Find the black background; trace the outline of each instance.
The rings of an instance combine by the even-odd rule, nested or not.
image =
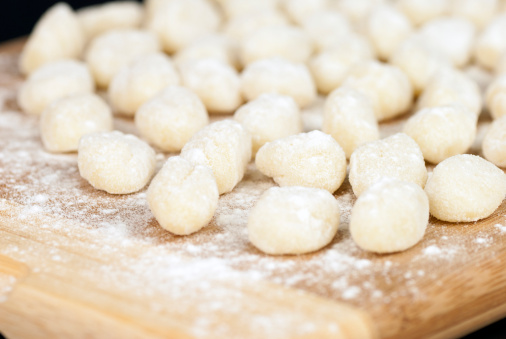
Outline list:
[[[50,6],[58,2],[53,0],[2,0],[0,12],[0,41],[6,41],[11,39],[29,34],[37,20],[44,12]],[[470,335],[465,337],[467,339],[479,339],[483,338],[494,339],[506,339],[506,319],[502,320]],[[70,0],[66,1],[75,9],[90,5],[106,2],[103,0]],[[0,339],[4,338],[0,333]]]

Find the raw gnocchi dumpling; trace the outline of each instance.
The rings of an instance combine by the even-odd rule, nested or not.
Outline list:
[[[415,245],[423,238],[429,219],[429,202],[427,196],[421,187],[413,183],[390,178],[383,178],[367,189],[357,200],[352,209],[350,224],[350,233],[356,244],[364,250],[379,253],[391,253],[405,250]]]
[[[241,86],[242,92],[246,100],[250,101],[265,93],[276,93],[291,96],[300,107],[304,107],[309,105],[315,100],[317,95],[315,83],[306,65],[302,63],[294,63],[281,58],[270,58],[257,61],[247,66],[241,76]]]
[[[492,117],[496,119],[505,115],[506,115],[506,75],[501,75],[492,82],[487,89],[486,96],[486,102],[488,109],[492,116]]]
[[[399,133],[384,139],[368,143],[360,147],[351,155],[350,162],[349,178],[354,194],[359,196],[372,185],[383,177],[389,177],[409,182],[413,182],[423,188],[427,179],[427,172],[422,152],[416,142],[404,133]]]
[[[99,96],[90,93],[88,94],[79,94],[71,96],[55,101],[45,109],[41,116],[40,124],[41,138],[46,149],[52,152],[64,152],[77,151],[80,139],[82,136],[90,133],[111,131],[113,128],[113,120],[111,111],[109,107]]]
[[[175,156],[168,159],[162,168],[153,179],[147,191],[147,200],[151,210],[161,227],[177,235],[187,235],[198,231],[209,223],[213,216],[217,207],[219,195],[216,181],[210,168],[206,166],[192,164],[179,156]]]
[[[73,60],[60,60],[46,63],[30,75],[21,88],[18,93],[18,103],[24,112],[34,115],[40,115],[49,104],[56,100],[72,95],[77,94],[92,93],[95,88],[92,76],[88,68],[84,63]]]
[[[258,151],[255,161],[257,167],[260,172],[267,176],[272,177],[275,182],[281,186],[300,186],[324,189],[332,193],[336,191],[341,185],[346,175],[346,157],[344,152],[338,143],[331,136],[320,131],[313,131],[308,133],[302,133],[280,139],[267,143]]]
[[[66,3],[58,3],[52,7],[40,18],[23,49],[19,61],[19,66],[21,73],[28,75],[46,63],[56,61],[62,59],[68,59],[79,58],[84,48],[85,40],[81,26],[73,10]]]
[[[327,9],[329,4],[329,0],[313,0],[309,1],[305,0],[283,0],[283,8],[288,16],[293,22],[297,24],[301,24],[307,17],[317,12],[323,12]]]
[[[156,36],[147,31],[131,29],[118,29],[109,31],[93,39],[85,55],[85,59],[95,79],[96,84],[100,87],[107,88],[114,77],[121,69],[127,66],[136,59],[144,55],[154,53],[159,51],[160,47]]]
[[[323,51],[339,44],[343,38],[345,38],[353,34],[351,25],[343,15],[335,11],[326,10],[316,12],[306,17],[302,23],[302,27],[307,33],[312,40],[317,51]]]
[[[340,210],[336,199],[328,192],[321,189],[294,186],[292,187],[272,187],[263,194],[250,212],[248,220],[248,235],[252,244],[263,252],[276,255],[289,254],[301,254],[315,251],[321,249],[332,241],[338,229],[340,221]]]
[[[175,152],[180,151],[193,135],[208,124],[208,116],[204,105],[197,95],[187,88],[176,86],[170,86],[140,107],[135,116],[135,124],[142,136],[150,143],[167,152]]]
[[[418,26],[438,17],[444,15],[448,7],[448,0],[397,0],[397,6],[411,21],[415,26]]]
[[[77,11],[77,16],[86,36],[86,40],[89,41],[95,37],[104,33],[111,29],[132,28],[138,28],[142,22],[144,13],[141,4],[135,1],[116,1],[103,4],[86,7]]]
[[[490,216],[502,202],[506,193],[506,176],[503,171],[490,162],[478,156],[465,154],[457,155],[447,159],[436,166],[426,185],[425,190],[428,196],[430,205],[430,213],[440,220],[452,222],[467,222],[476,221]]]
[[[506,117],[504,116],[493,121],[490,127],[483,140],[482,147],[483,153],[485,158],[496,165],[500,167],[506,167]]]
[[[180,77],[175,67],[169,57],[162,53],[154,53],[140,57],[130,64],[119,71],[112,80],[109,86],[108,92],[109,100],[114,111],[119,114],[127,116],[134,116],[139,107],[159,93],[166,87],[180,84]]]
[[[240,17],[246,14],[251,13],[263,11],[276,10],[278,7],[280,0],[257,0],[253,1],[249,0],[223,0],[221,4],[224,12],[228,18]]]
[[[477,126],[476,125],[476,115],[463,105],[457,104],[452,105],[438,106],[420,110],[416,114],[409,118],[404,127],[403,132],[413,138],[419,146],[425,159],[430,162],[436,164],[452,156],[465,153],[471,146],[475,139]]]
[[[248,164],[251,159],[251,136],[240,123],[230,120],[224,120],[210,124],[196,133],[183,148],[181,152],[181,156],[192,163],[209,166],[212,170],[217,182],[219,193],[222,194],[232,191],[235,186],[242,180]]]
[[[475,47],[475,57],[477,62],[483,67],[493,70],[499,61],[501,56],[506,52],[506,39],[503,38],[506,34],[506,14],[501,14],[494,18],[484,29],[478,37]]]
[[[261,95],[256,99],[240,107],[234,114],[234,119],[242,124],[250,133],[252,137],[252,154],[256,155],[257,152],[265,143],[302,132],[302,122],[299,108],[295,102],[291,97],[283,95],[271,93],[267,93]]]
[[[379,131],[378,124],[374,115],[374,109],[368,98],[352,88],[346,87],[342,87],[332,92],[327,98],[324,107],[323,132],[330,134],[339,144],[343,149],[348,159],[356,148],[366,143],[379,139]]]
[[[136,192],[143,188],[149,181],[154,173],[156,165],[156,155],[153,149],[146,143],[135,136],[130,134],[124,134],[118,131],[109,132],[93,133],[85,135],[80,139],[78,150],[78,167],[81,176],[91,184],[94,188],[105,191],[112,194],[126,194]]]
[[[357,64],[351,69],[344,83],[345,84],[361,92],[370,99],[373,104],[376,118],[380,121],[392,118],[406,112],[411,107],[413,96],[413,90],[410,82],[407,76],[396,66],[385,64],[375,61],[366,61]]]
[[[492,18],[496,13],[498,9],[498,0],[450,0],[450,6],[449,11],[451,15],[464,18],[470,20],[478,29],[482,29]]]
[[[244,14],[230,19],[224,26],[224,33],[236,42],[238,43],[244,40],[246,37],[262,28],[273,26],[289,25],[288,19],[280,12],[276,10],[263,10]]]

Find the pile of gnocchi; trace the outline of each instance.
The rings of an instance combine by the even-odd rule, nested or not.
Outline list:
[[[257,169],[280,186],[267,189],[249,213],[248,238],[258,249],[269,254],[299,254],[319,250],[331,242],[339,228],[340,212],[335,194],[347,176],[357,199],[351,213],[350,233],[357,245],[368,252],[389,253],[406,250],[422,240],[431,214],[441,220],[455,223],[476,221],[490,216],[501,204],[506,193],[506,174],[499,168],[506,165],[506,0],[146,0],[143,5],[134,1],[112,2],[75,11],[63,2],[49,8],[36,25],[21,54],[18,68],[27,77],[18,94],[18,105],[28,114],[40,116],[41,140],[49,152],[77,152],[79,174],[95,188],[113,194],[126,194],[142,190],[148,183],[147,200],[152,213],[163,228],[177,235],[189,235],[205,227],[215,214],[220,195],[231,192],[242,179],[253,158]],[[300,110],[313,104],[319,95],[324,98],[322,129],[303,133]],[[483,111],[494,119],[482,143],[482,156],[466,154],[476,138],[478,118]],[[413,111],[402,132],[380,140],[379,123]],[[113,114],[132,118],[141,138],[113,130]],[[156,151],[174,153],[156,175]],[[209,124],[209,115],[230,115],[225,119]],[[427,173],[427,163],[436,165],[432,173]]]

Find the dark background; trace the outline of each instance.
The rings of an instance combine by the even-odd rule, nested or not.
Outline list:
[[[1,0],[2,4],[0,12],[0,42],[6,41],[11,39],[29,34],[39,17],[43,14],[46,9],[59,1],[49,0]],[[470,335],[465,337],[465,339],[479,339],[483,338],[494,339],[506,339],[506,319],[502,320]],[[67,2],[75,9],[91,5],[106,2],[103,0],[68,0]],[[0,333],[0,339],[4,339],[2,335]]]

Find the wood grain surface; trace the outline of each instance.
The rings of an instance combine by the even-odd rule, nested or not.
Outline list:
[[[25,116],[15,104],[15,96],[22,79],[15,69],[22,40],[0,47],[0,93],[3,99],[3,108],[0,112],[0,330],[9,338],[268,338],[445,338],[460,336],[506,316],[506,202],[491,217],[476,223],[451,224],[432,219],[424,239],[414,247],[404,252],[387,255],[365,253],[353,244],[347,228],[350,209],[355,199],[347,180],[335,195],[343,210],[339,233],[330,245],[318,252],[299,256],[270,257],[261,253],[248,243],[245,233],[245,218],[249,209],[261,193],[275,184],[250,165],[244,181],[231,193],[221,197],[217,214],[210,225],[196,235],[185,237],[173,236],[159,227],[145,206],[143,192],[126,196],[113,196],[94,190],[77,174],[75,154],[55,155],[44,152],[38,135],[37,118]],[[406,117],[382,124],[382,133],[386,135],[396,132]],[[117,119],[116,128],[133,132],[132,121]],[[318,117],[318,110],[306,112],[306,127]],[[482,135],[488,124],[486,116],[480,123]],[[167,156],[159,155],[160,165]]]

